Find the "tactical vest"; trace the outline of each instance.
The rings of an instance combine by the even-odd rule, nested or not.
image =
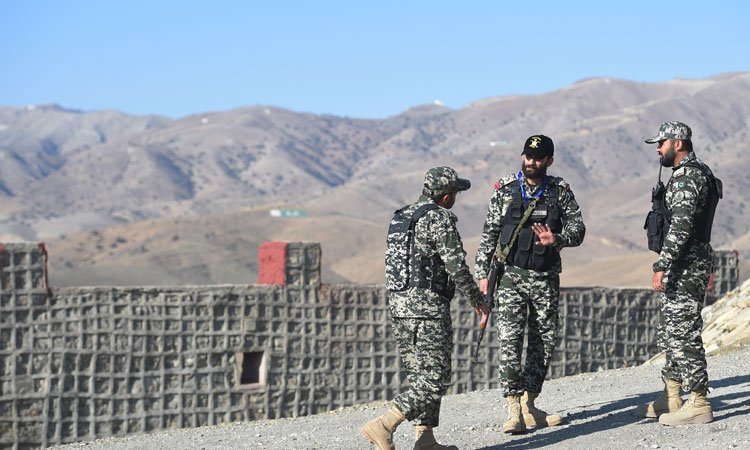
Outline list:
[[[414,240],[414,230],[417,222],[426,212],[439,208],[435,203],[428,203],[417,208],[413,205],[408,205],[394,212],[388,231],[385,261],[386,287],[389,291],[403,291],[410,287],[416,287],[430,290],[448,299],[452,298],[455,292],[455,285],[446,271],[444,263],[438,254],[428,257],[416,254]]]
[[[538,271],[547,271],[560,262],[559,252],[550,246],[533,245],[540,240],[531,228],[534,223],[548,224],[553,233],[560,233],[562,229],[562,222],[561,213],[558,203],[558,188],[556,183],[551,183],[546,186],[547,191],[545,196],[537,203],[533,212],[520,230],[519,234],[508,255],[506,264],[511,266]],[[500,245],[507,246],[510,242],[514,231],[520,222],[528,203],[523,197],[519,180],[511,183],[512,193],[512,202],[505,214],[500,239]]]
[[[647,230],[648,249],[660,254],[671,223],[673,212],[666,207],[665,197],[667,189],[660,179],[652,190],[652,209],[648,214],[643,228]],[[716,178],[708,167],[696,161],[687,161],[682,167],[696,167],[709,181],[709,192],[704,209],[698,218],[696,218],[695,231],[692,237],[700,242],[710,243],[713,221],[717,204],[723,196],[723,185],[720,179]]]

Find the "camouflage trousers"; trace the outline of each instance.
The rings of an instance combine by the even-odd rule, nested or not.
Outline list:
[[[426,319],[392,318],[391,324],[410,385],[409,389],[396,397],[393,402],[409,421],[413,421],[417,425],[428,425],[434,427],[439,426],[439,416],[442,397],[450,386],[451,378],[451,357],[453,345],[453,332],[450,316],[439,319]]]
[[[681,382],[685,391],[706,390],[708,386],[707,366],[701,333],[703,326],[703,322],[701,314],[709,276],[712,271],[712,259],[699,258],[683,264],[678,264],[666,274],[665,292],[661,296],[661,313],[657,336],[658,347],[666,353],[666,363],[662,371],[664,377]]]
[[[557,340],[557,333],[559,321],[559,274],[555,273],[543,275],[527,270],[509,266],[498,285],[496,293],[497,305],[496,324],[500,347],[499,377],[503,397],[513,394],[520,394],[526,391],[537,393],[541,392]],[[528,334],[525,361],[522,369],[522,359],[524,335],[528,325]]]

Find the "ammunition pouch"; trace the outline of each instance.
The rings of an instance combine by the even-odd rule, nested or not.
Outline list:
[[[644,226],[647,233],[648,249],[660,254],[664,240],[671,224],[671,212],[666,209],[665,200],[666,188],[660,180],[652,191],[652,209],[648,214]]]
[[[436,256],[432,258],[415,259],[411,266],[416,268],[409,280],[409,286],[430,290],[435,293],[450,300],[455,295],[455,284],[445,270],[445,266],[440,257]]]
[[[506,263],[511,266],[538,271],[548,271],[561,260],[558,251],[550,246],[537,245],[538,238],[530,226],[535,223],[543,223],[549,226],[553,233],[558,233],[562,231],[562,219],[557,197],[557,188],[556,184],[549,184],[545,203],[537,203],[534,211],[520,229],[516,240],[513,244],[508,254]],[[513,188],[513,201],[506,213],[499,241],[501,246],[507,247],[510,243],[515,230],[521,221],[525,207],[518,181]]]
[[[665,201],[666,189],[662,182],[658,181],[656,186],[652,190],[652,209],[647,215],[644,227],[646,231],[649,250],[660,253],[672,220],[672,211],[667,209]],[[690,160],[683,166],[698,168],[709,181],[709,190],[704,209],[696,219],[694,239],[700,242],[710,243],[713,221],[718,202],[723,196],[723,186],[721,180],[715,177],[707,166]]]

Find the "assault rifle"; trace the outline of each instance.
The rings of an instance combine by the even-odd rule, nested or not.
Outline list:
[[[485,301],[488,311],[486,316],[480,322],[480,330],[473,356],[474,361],[477,362],[479,351],[491,312],[494,307],[494,292],[498,281],[504,273],[505,268],[503,263],[499,262],[495,254],[493,254],[490,265],[487,287],[487,292],[485,295]]]
[[[533,212],[539,197],[535,197],[530,202],[519,223],[514,230],[507,246],[498,247],[494,253],[491,260],[486,297],[486,303],[488,311],[486,320],[480,322],[480,333],[478,337],[477,344],[473,356],[474,362],[478,361],[479,348],[488,322],[490,313],[494,306],[494,292],[497,284],[504,274],[505,270],[505,263],[516,240],[521,229]]]

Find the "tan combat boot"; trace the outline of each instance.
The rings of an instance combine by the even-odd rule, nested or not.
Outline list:
[[[713,421],[712,409],[709,401],[707,397],[707,391],[692,391],[688,399],[678,411],[662,414],[659,418],[659,423],[666,425],[704,424]]]
[[[526,391],[521,398],[521,407],[525,424],[528,427],[535,427],[539,428],[543,427],[560,425],[562,422],[562,417],[556,414],[550,415],[544,411],[536,408],[534,401],[539,394]]]
[[[379,450],[395,450],[393,439],[393,434],[399,424],[405,420],[405,416],[395,406],[391,406],[389,410],[381,416],[368,422],[362,427],[361,431],[365,438],[369,440]]]
[[[416,439],[414,447],[414,450],[458,450],[457,446],[445,446],[437,443],[434,437],[432,429],[433,427],[426,425],[418,425],[416,428]]]
[[[636,410],[636,413],[641,416],[651,418],[656,418],[665,413],[670,413],[678,411],[682,407],[683,403],[680,394],[681,385],[678,381],[663,377],[665,388],[656,400],[644,405],[639,406]]]
[[[513,434],[522,433],[526,431],[526,428],[523,416],[521,410],[521,394],[511,394],[506,397],[508,405],[508,418],[503,425],[503,432]]]

